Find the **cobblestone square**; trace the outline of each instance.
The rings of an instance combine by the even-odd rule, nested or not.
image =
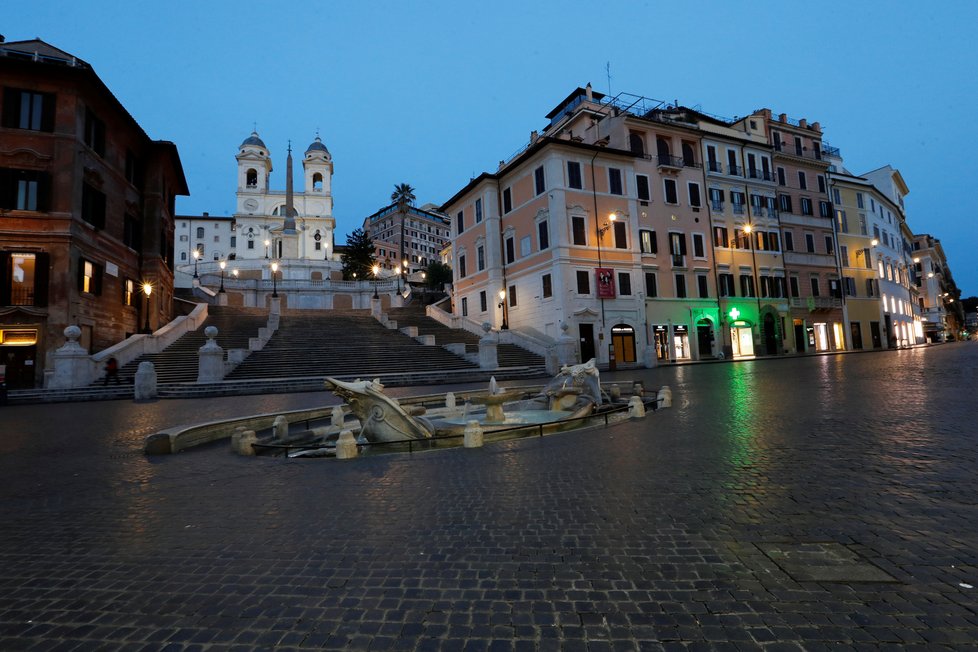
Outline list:
[[[123,401],[0,407],[0,650],[252,650],[256,649],[557,650],[701,650],[978,649],[978,445],[975,404],[978,345],[963,343],[891,352],[680,366],[602,374],[602,380],[671,386],[675,406],[622,425],[461,449],[368,457],[348,462],[236,457],[222,443],[170,456],[146,458],[141,451],[143,437],[169,425],[336,402],[329,392],[132,403]],[[392,389],[395,395],[433,392],[433,388]]]

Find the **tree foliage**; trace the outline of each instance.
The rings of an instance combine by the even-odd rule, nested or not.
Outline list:
[[[414,194],[414,188],[406,183],[396,184],[391,195],[391,201],[394,203],[412,205],[416,198]]]
[[[363,279],[372,279],[372,268],[376,261],[374,254],[375,249],[372,240],[361,228],[357,228],[347,236],[346,245],[346,251],[341,255],[343,276],[344,280]]]
[[[443,284],[447,284],[452,282],[452,270],[450,266],[438,261],[432,261],[427,267],[425,271],[425,283],[427,287],[434,289],[440,289]]]

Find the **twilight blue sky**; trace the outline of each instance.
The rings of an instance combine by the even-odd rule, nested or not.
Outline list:
[[[444,202],[475,175],[491,169],[526,143],[531,130],[545,126],[544,115],[574,88],[588,83],[607,93],[606,63],[610,63],[612,93],[625,92],[699,107],[706,112],[733,118],[763,107],[821,123],[828,143],[841,148],[847,168],[859,174],[889,163],[900,170],[910,188],[907,204],[909,226],[940,238],[963,296],[978,294],[978,230],[974,225],[978,202],[964,199],[978,165],[975,108],[978,104],[977,1],[924,3],[895,0],[797,3],[784,1],[606,2],[365,2],[208,0],[149,3],[115,0],[61,1],[33,0],[4,6],[0,31],[10,41],[38,37],[87,61],[152,138],[175,141],[179,149],[192,195],[178,200],[178,213],[231,214],[234,206],[236,148],[255,124],[274,157],[273,188],[283,188],[287,140],[301,153],[319,130],[335,161],[333,188],[338,243],[373,211],[387,204],[395,183],[413,184],[419,204]]]

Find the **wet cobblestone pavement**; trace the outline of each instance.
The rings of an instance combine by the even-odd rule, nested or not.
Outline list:
[[[907,351],[677,367],[603,374],[603,380],[642,379],[648,388],[668,383],[674,391],[674,407],[624,425],[463,449],[346,461],[236,458],[224,444],[150,459],[141,454],[142,437],[168,425],[336,402],[330,393],[167,401],[140,405],[129,401],[0,407],[0,650],[252,650],[256,649],[541,650],[746,650],[933,649],[978,650],[978,380],[978,345],[963,343]]]

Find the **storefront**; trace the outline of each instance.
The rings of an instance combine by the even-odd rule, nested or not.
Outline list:
[[[35,386],[38,332],[36,328],[2,327],[0,331],[0,366],[8,389],[29,389]]]
[[[755,356],[753,330],[753,324],[747,320],[735,320],[730,323],[730,336],[733,355],[733,358]]]
[[[662,361],[689,360],[691,356],[688,326],[684,324],[654,324],[650,326],[652,331],[657,360]]]

